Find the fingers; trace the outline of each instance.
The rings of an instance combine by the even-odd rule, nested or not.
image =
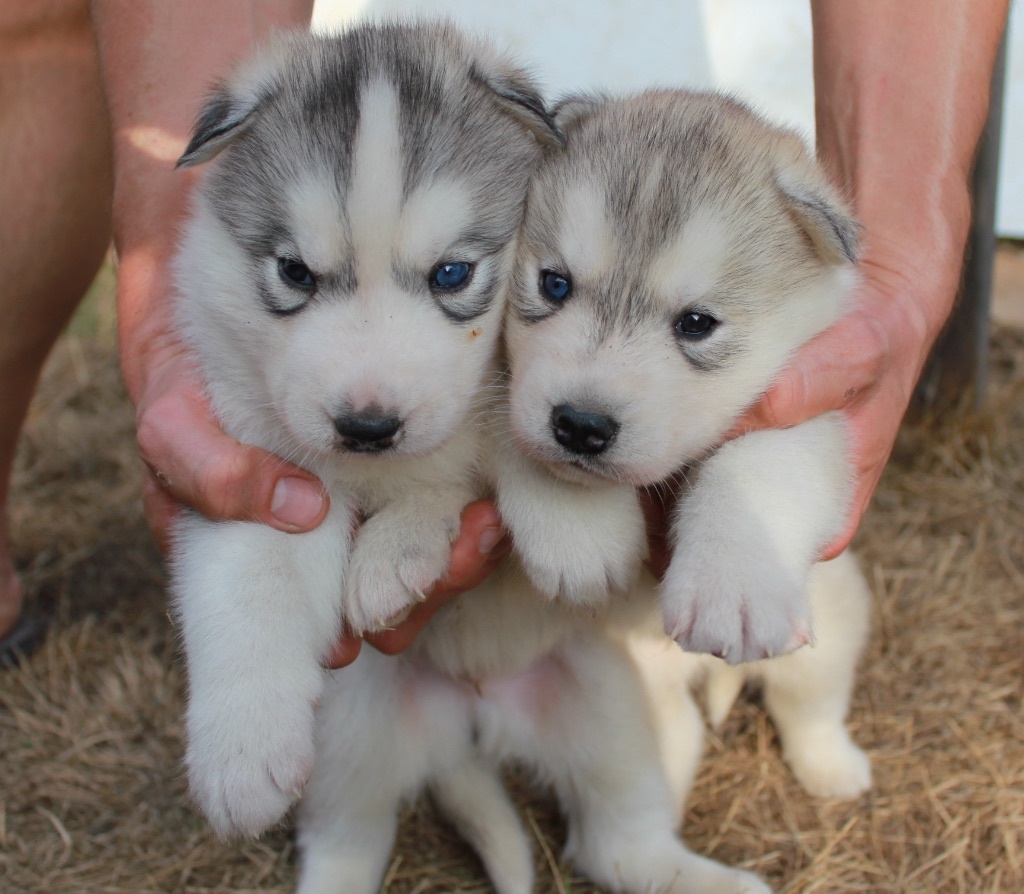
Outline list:
[[[485,579],[493,568],[511,549],[511,539],[504,529],[495,504],[488,499],[469,503],[462,511],[460,533],[452,547],[451,560],[447,575],[433,587],[431,595],[449,598],[477,585]]]
[[[394,655],[408,648],[436,612],[454,597],[482,583],[496,568],[511,549],[511,540],[503,528],[495,504],[491,501],[477,501],[466,506],[462,513],[460,533],[452,547],[451,559],[447,575],[433,587],[426,602],[416,606],[407,619],[393,629],[378,631],[365,637],[366,642],[385,654]],[[356,659],[359,650],[358,640],[351,637],[343,637],[328,659],[328,666],[334,668],[341,667]]]
[[[139,408],[137,434],[140,453],[148,471],[143,490],[148,519],[158,543],[166,544],[176,504],[189,505],[211,519],[260,521],[285,532],[299,532],[313,529],[323,520],[329,507],[327,494],[318,480],[308,472],[257,447],[244,445],[223,433],[199,389],[185,379]]]
[[[330,669],[340,669],[354,662],[361,650],[362,642],[360,638],[352,636],[342,636],[336,644],[325,662],[325,666]]]
[[[830,410],[842,409],[857,403],[871,390],[884,371],[889,351],[889,336],[873,314],[855,311],[806,344],[761,399],[748,410],[729,433],[728,438],[763,429],[794,426]]]

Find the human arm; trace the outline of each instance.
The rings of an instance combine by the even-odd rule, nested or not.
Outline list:
[[[144,500],[147,517],[159,543],[166,545],[170,522],[180,504],[191,505],[210,518],[251,518],[288,531],[307,530],[322,522],[328,508],[322,487],[310,474],[252,446],[241,445],[221,432],[203,392],[196,368],[175,333],[171,318],[171,263],[197,172],[175,170],[174,164],[184,147],[202,96],[275,27],[307,24],[313,4],[308,0],[204,2],[193,0],[170,4],[152,0],[94,0],[93,17],[112,128],[115,172],[113,203],[114,240],[118,255],[118,312],[121,359],[126,388],[136,407],[139,448],[144,464]]]
[[[969,178],[975,150],[986,116],[991,74],[1007,11],[1006,1],[917,0],[895,3],[884,0],[812,0],[818,156],[831,178],[851,196],[863,228],[860,282],[847,317],[805,346],[764,397],[744,416],[737,431],[794,425],[834,408],[844,410],[855,475],[854,497],[846,530],[823,554],[830,559],[847,547],[878,483],[921,370],[955,300],[970,217]]]

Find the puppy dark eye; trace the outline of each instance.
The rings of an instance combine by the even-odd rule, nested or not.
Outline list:
[[[305,291],[313,291],[316,287],[316,280],[313,274],[305,264],[296,259],[283,257],[278,259],[278,270],[280,278],[288,286]]]
[[[469,263],[461,262],[445,262],[436,267],[430,277],[430,284],[431,288],[444,291],[453,291],[464,287],[468,284],[472,268]]]
[[[541,271],[541,288],[545,296],[550,300],[557,302],[562,302],[570,296],[572,289],[572,283],[569,277],[553,271]]]
[[[674,326],[677,336],[693,339],[708,336],[719,321],[709,314],[695,311],[688,311],[678,318]]]

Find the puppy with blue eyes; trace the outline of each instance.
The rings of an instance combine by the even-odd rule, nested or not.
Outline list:
[[[345,626],[356,634],[386,626],[416,604],[445,571],[464,505],[484,494],[479,404],[495,374],[507,279],[529,175],[545,144],[560,140],[529,77],[500,53],[443,25],[360,27],[340,36],[291,35],[268,47],[209,98],[180,166],[210,161],[177,258],[179,327],[198,359],[218,419],[230,435],[288,458],[319,476],[330,492],[331,509],[324,523],[310,534],[290,535],[256,523],[213,523],[193,514],[183,519],[176,533],[172,583],[188,667],[187,757],[191,790],[219,834],[255,834],[279,820],[307,782],[314,764],[314,712],[327,680],[321,664]]]
[[[790,764],[808,791],[825,796],[853,797],[870,786],[870,764],[844,728],[856,663],[868,632],[869,591],[851,555],[817,567],[819,555],[845,524],[851,479],[841,418],[833,412],[788,430],[758,432],[721,442],[801,345],[838,319],[855,281],[857,226],[796,135],[767,123],[740,103],[722,95],[664,90],[617,98],[578,97],[555,109],[566,147],[547,154],[532,180],[518,251],[506,339],[510,376],[507,433],[496,468],[499,506],[530,580],[551,600],[601,607],[609,591],[628,587],[644,556],[644,524],[635,489],[682,477],[682,491],[670,528],[672,559],[658,591],[660,627],[686,651],[709,654],[689,665],[709,672],[712,720],[721,720],[745,679],[761,680]]]
[[[789,430],[757,432],[718,446],[745,409],[759,397],[799,346],[838,319],[853,285],[857,227],[794,133],[768,125],[737,102],[720,95],[659,91],[618,99],[574,99],[563,104],[556,117],[567,136],[566,150],[549,154],[531,184],[506,339],[511,376],[509,427],[513,442],[499,467],[499,504],[535,584],[550,596],[581,604],[598,603],[638,565],[637,535],[643,524],[632,490],[684,474],[688,480],[671,532],[674,556],[660,591],[666,630],[683,648],[742,663],[784,654],[810,641],[813,630],[807,594],[807,572],[844,524],[850,489],[843,428],[838,414],[828,414]],[[537,513],[537,501],[546,498],[548,511]]]

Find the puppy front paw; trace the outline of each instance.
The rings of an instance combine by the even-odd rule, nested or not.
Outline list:
[[[545,596],[579,606],[597,606],[603,604],[611,592],[624,592],[633,586],[646,550],[644,518],[634,492],[629,489],[616,489],[619,493],[602,495],[600,502],[592,499],[539,509],[535,517],[513,527],[512,533],[516,552],[531,583]]]
[[[280,821],[300,795],[311,775],[314,762],[314,701],[297,693],[281,679],[265,680],[265,689],[258,693],[255,687],[231,692],[220,689],[210,697],[192,696],[188,708],[186,761],[191,793],[220,838],[257,836]]]
[[[344,612],[347,626],[355,633],[371,631],[397,623],[415,606],[426,599],[427,592],[448,571],[452,543],[458,532],[458,519],[437,519],[431,523],[406,528],[391,523],[381,517],[374,517],[366,523],[356,537],[345,582]]]
[[[805,581],[799,579],[780,562],[765,557],[763,550],[753,555],[736,550],[717,550],[706,545],[679,544],[661,586],[661,603],[666,633],[686,651],[716,655],[731,664],[756,661],[786,654],[812,642],[812,619]]]

